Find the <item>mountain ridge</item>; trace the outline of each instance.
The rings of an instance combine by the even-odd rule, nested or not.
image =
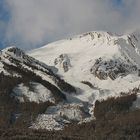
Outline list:
[[[70,39],[58,41],[47,45],[29,52],[29,54],[39,60],[41,60],[45,63],[58,68],[58,74],[62,76],[65,80],[70,82],[70,83],[75,81],[75,83],[83,81],[87,81],[93,84],[97,81],[97,87],[99,83],[101,88],[106,88],[100,85],[105,84],[105,81],[99,81],[105,79],[109,84],[111,79],[117,79],[110,83],[120,84],[118,83],[120,78],[124,79],[128,76],[131,80],[131,75],[133,80],[135,75],[137,77],[139,71],[140,65],[140,60],[139,62],[140,57],[139,53],[140,49],[140,42],[139,33],[133,33],[126,35],[119,35],[113,34],[106,32],[88,32]],[[97,65],[98,60],[99,64]],[[116,83],[115,82],[118,80],[118,82]],[[121,92],[121,90],[117,91]],[[107,77],[112,77],[110,78]]]

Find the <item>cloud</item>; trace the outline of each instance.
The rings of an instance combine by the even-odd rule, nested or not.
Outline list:
[[[119,4],[114,4],[115,0],[6,0],[9,10],[11,17],[8,24],[6,36],[7,40],[13,41],[17,44],[21,45],[25,49],[36,47],[38,45],[73,35],[88,31],[97,30],[105,30],[120,33],[127,32],[139,26],[140,22],[139,14],[140,14],[140,0],[120,0]]]

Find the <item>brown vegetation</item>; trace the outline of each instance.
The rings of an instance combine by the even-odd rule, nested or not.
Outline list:
[[[64,100],[66,96],[63,96],[62,92],[53,85],[48,82],[43,80],[38,76],[31,72],[26,69],[17,68],[13,66],[5,65],[5,69],[6,69],[12,72],[17,72],[25,77],[20,78],[5,76],[2,72],[0,75],[0,140],[47,140],[45,139],[52,140],[113,140],[140,140],[140,110],[132,110],[131,107],[133,103],[136,99],[136,93],[140,90],[136,89],[132,92],[135,94],[126,95],[121,97],[115,98],[110,98],[106,100],[100,101],[96,101],[94,110],[94,114],[97,119],[90,122],[79,125],[75,123],[68,126],[62,131],[54,131],[50,132],[45,130],[35,130],[29,129],[30,125],[34,121],[38,114],[44,113],[48,106],[53,105],[48,102],[38,104],[33,102],[20,103],[9,96],[13,88],[18,84],[23,83],[29,86],[29,82],[32,81],[38,82],[49,88],[53,93],[57,101]],[[58,85],[64,90],[74,91],[74,88],[66,84],[64,87],[65,81],[62,81],[56,76],[59,81],[62,85]],[[84,81],[82,82],[87,85],[92,87],[91,83]],[[20,115],[15,119],[11,118],[15,115]]]
[[[113,98],[109,98],[108,100],[98,101],[96,103],[95,108],[95,112],[96,120],[86,123],[80,125],[74,124],[67,126],[64,130],[60,131],[52,131],[50,132],[46,130],[35,130],[27,129],[27,125],[22,125],[24,124],[23,120],[27,117],[24,116],[17,121],[14,125],[4,130],[1,126],[0,129],[0,140],[47,140],[45,139],[54,140],[113,140],[139,140],[140,138],[140,110],[131,110],[132,102],[137,99],[136,98],[136,94],[131,94],[133,95],[128,95],[123,97]],[[28,114],[29,112],[40,113],[40,107],[35,104],[24,104],[22,110],[26,110],[24,114]],[[28,107],[31,105],[31,108]],[[43,105],[43,107],[47,107],[45,106]],[[41,109],[43,109],[42,106]],[[0,121],[1,123],[1,118]],[[24,123],[27,124],[29,123]]]

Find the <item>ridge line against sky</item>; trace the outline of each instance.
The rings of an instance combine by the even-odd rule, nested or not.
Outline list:
[[[0,0],[0,49],[11,45],[15,45],[25,50],[36,48],[53,41],[69,37],[78,34],[89,31],[97,30],[101,30],[119,33],[119,34],[128,32],[134,30],[139,27],[140,23],[140,17],[139,19],[140,11],[140,0],[81,0]]]

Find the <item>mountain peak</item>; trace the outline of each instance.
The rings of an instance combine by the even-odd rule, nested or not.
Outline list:
[[[58,73],[64,77],[68,81],[73,83],[83,91],[86,93],[91,89],[86,89],[80,81],[85,81],[103,89],[106,89],[115,94],[117,88],[119,92],[123,91],[127,89],[127,85],[122,87],[121,82],[117,81],[120,78],[124,78],[132,74],[138,75],[138,70],[140,67],[140,61],[139,63],[140,55],[140,40],[135,34],[119,35],[108,32],[100,31],[91,31],[77,36],[67,40],[63,40],[52,43],[45,46],[32,51],[29,54],[37,59],[42,61],[45,63],[58,68]],[[69,59],[70,66],[68,71],[61,70],[64,63],[68,65],[68,61],[63,58],[61,60],[63,63],[59,62],[56,66],[56,60],[60,59],[60,55],[61,57],[63,53]],[[133,81],[134,80],[132,77],[127,81]],[[112,80],[112,87],[110,87],[110,80]],[[105,80],[103,83],[99,80]],[[109,87],[105,87],[106,84]],[[124,85],[123,79],[122,82]]]
[[[2,50],[1,52],[8,55],[13,55],[14,56],[23,58],[23,57],[25,54],[25,52],[18,48],[14,46],[9,46],[11,47],[8,47]]]

